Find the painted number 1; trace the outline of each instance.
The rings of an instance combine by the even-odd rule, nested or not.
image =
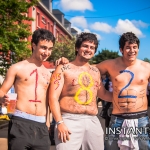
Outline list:
[[[31,77],[34,73],[36,74],[35,87],[35,100],[28,100],[31,102],[41,102],[41,100],[37,100],[37,92],[38,78],[38,73],[36,68],[35,70],[33,70],[30,74]]]

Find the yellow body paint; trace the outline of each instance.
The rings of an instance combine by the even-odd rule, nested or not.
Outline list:
[[[78,82],[81,87],[79,88],[74,97],[75,101],[80,104],[85,105],[87,105],[92,102],[93,93],[92,92],[90,89],[90,87],[94,86],[93,85],[93,81],[92,77],[89,73],[85,72],[84,72],[80,74],[79,77]],[[83,90],[87,91],[89,94],[89,98],[86,102],[82,102],[79,98],[80,97],[78,97],[81,91],[83,91]],[[88,86],[83,85],[82,79],[84,76],[88,76],[90,80],[90,82]]]

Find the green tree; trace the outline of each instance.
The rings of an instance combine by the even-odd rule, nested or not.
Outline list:
[[[12,63],[15,63],[23,59],[24,59],[30,55],[31,51],[27,38],[31,35],[30,28],[28,22],[33,20],[34,19],[25,15],[28,14],[28,9],[32,6],[36,5],[38,1],[39,0],[32,0],[28,2],[25,0],[1,0],[0,3],[0,57],[1,55],[0,62],[0,74],[4,75],[7,70]]]
[[[64,38],[60,38],[62,39],[58,42],[57,40],[56,42],[51,55],[48,59],[48,61],[52,61],[54,62],[61,57],[65,57],[71,61],[75,58],[75,41],[74,37],[73,39]]]
[[[104,49],[106,50],[99,51],[98,54],[95,55],[90,61],[91,64],[96,64],[108,59],[113,59],[119,57],[119,56],[118,52],[111,51]]]
[[[146,58],[144,58],[143,61],[148,62],[150,63],[150,59]]]

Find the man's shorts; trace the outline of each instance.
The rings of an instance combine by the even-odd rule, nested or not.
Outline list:
[[[46,125],[46,123],[42,123],[31,120],[26,119],[16,116],[12,116],[12,117],[9,123],[8,132],[8,150],[31,150],[29,149],[36,150],[49,150],[50,148],[50,142],[48,129]]]

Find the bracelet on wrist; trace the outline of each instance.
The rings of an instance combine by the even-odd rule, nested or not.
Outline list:
[[[56,124],[57,126],[62,123],[63,123],[63,120],[56,122]]]

